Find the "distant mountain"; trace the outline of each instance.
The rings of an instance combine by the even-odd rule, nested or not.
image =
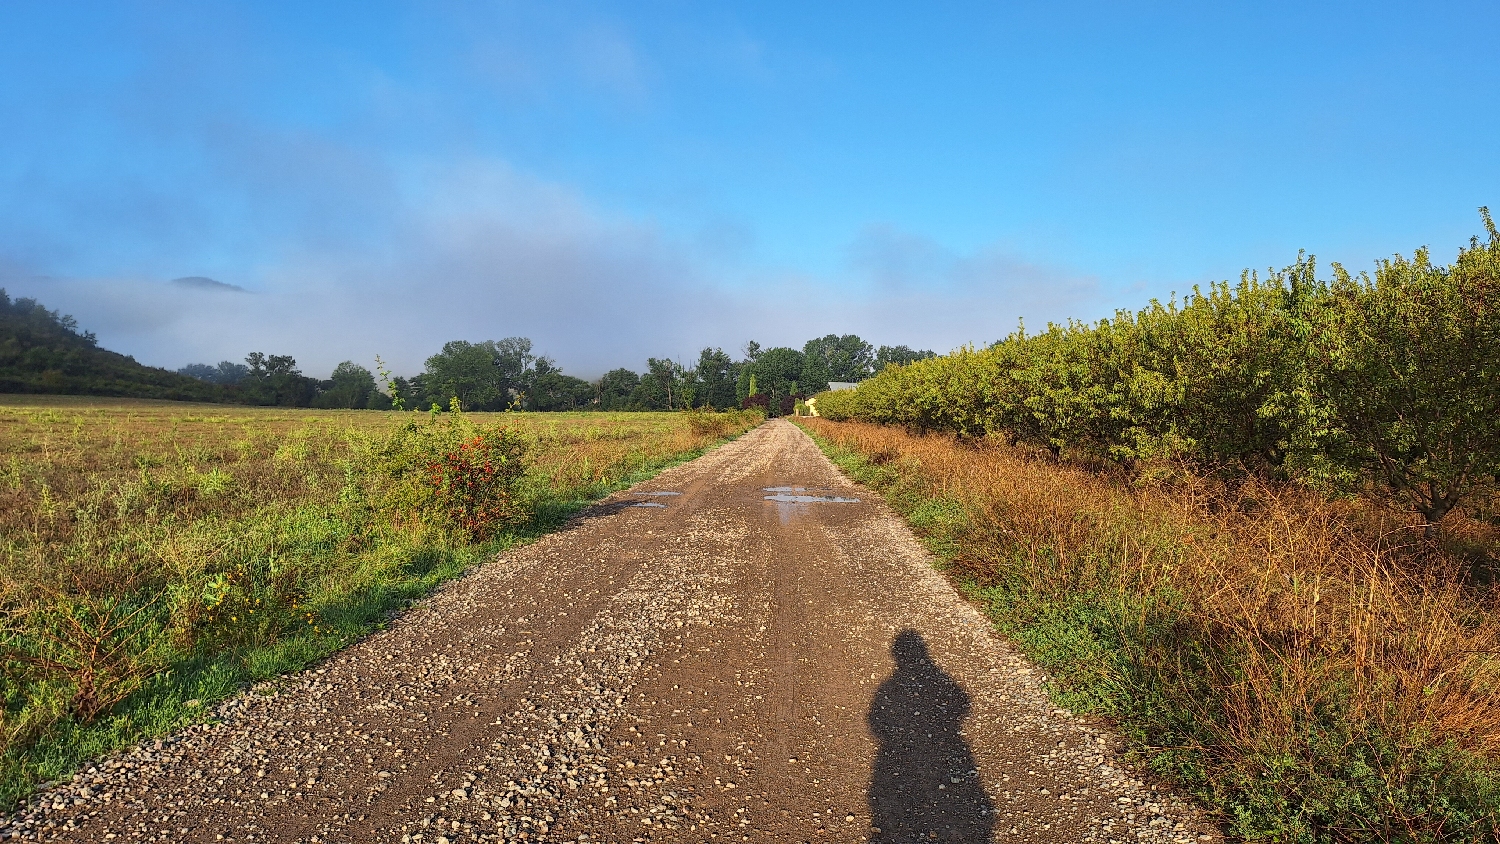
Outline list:
[[[144,366],[130,357],[99,348],[92,332],[79,332],[75,319],[47,309],[33,299],[23,298],[12,301],[4,289],[0,287],[0,393],[78,394],[211,402],[226,401],[225,388],[159,368]]]

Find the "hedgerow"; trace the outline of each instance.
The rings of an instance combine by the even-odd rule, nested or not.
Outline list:
[[[1218,282],[1184,297],[1090,324],[1074,321],[1028,335],[1023,327],[988,348],[965,348],[939,358],[888,367],[856,390],[818,395],[818,414],[833,421],[852,419],[969,436],[997,435],[1068,458],[1114,462],[1128,469],[1186,463],[1196,472],[1232,479],[1294,480],[1334,493],[1362,492],[1408,507],[1421,516],[1429,535],[1450,511],[1478,491],[1493,489],[1500,463],[1500,236],[1486,208],[1480,210],[1489,240],[1473,239],[1451,266],[1433,265],[1426,250],[1378,263],[1373,274],[1352,275],[1335,263],[1332,281],[1319,279],[1310,255],[1279,272],[1245,272],[1237,283]]]

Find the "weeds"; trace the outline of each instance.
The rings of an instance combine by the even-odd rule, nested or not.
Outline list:
[[[691,422],[686,414],[436,414],[238,409],[149,402],[28,398],[0,406],[0,671],[0,801],[8,804],[91,757],[202,716],[208,705],[241,687],[306,665],[378,626],[405,604],[498,550],[560,524],[582,503],[688,456],[758,421],[740,416]]]
[[[1169,484],[1129,484],[1124,473],[1101,474],[1035,457],[994,442],[911,435],[890,427],[800,419],[848,472],[887,494],[1001,628],[1057,679],[1053,692],[1066,706],[1111,718],[1146,766],[1184,786],[1220,812],[1227,833],[1248,840],[1288,842],[1495,841],[1500,835],[1500,599],[1492,588],[1476,584],[1460,556],[1436,550],[1400,516],[1357,502],[1329,503],[1313,493],[1251,482],[1230,489],[1178,478]],[[1494,536],[1487,526],[1457,523],[1454,532],[1487,539],[1493,554]]]

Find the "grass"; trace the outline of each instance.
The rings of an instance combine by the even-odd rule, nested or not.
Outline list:
[[[1500,841],[1500,600],[1465,563],[1479,545],[1493,559],[1494,537],[1482,524],[1461,528],[1448,551],[1424,543],[1405,519],[1355,502],[1329,502],[1296,489],[1248,485],[1232,493],[1182,477],[1171,483],[1144,484],[1051,461],[992,442],[907,434],[898,428],[799,419],[845,472],[885,494],[943,561],[951,576],[1027,654],[1055,678],[1051,691],[1061,704],[1109,719],[1130,743],[1139,763],[1196,795],[1219,815],[1226,833],[1239,840],[1287,842]]]
[[[306,666],[383,624],[390,615],[471,566],[559,526],[586,503],[692,456],[760,421],[744,414],[429,414],[241,408],[156,401],[0,396],[0,722],[0,804],[12,805],[39,784],[65,776],[86,760],[203,717],[212,703],[248,685]],[[481,530],[450,518],[428,472],[476,436],[490,436],[524,449],[524,470],[484,489],[513,503],[512,517]]]

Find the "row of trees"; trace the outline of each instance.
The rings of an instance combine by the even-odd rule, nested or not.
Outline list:
[[[726,409],[754,404],[765,407],[771,415],[790,412],[795,400],[827,389],[830,382],[861,382],[889,364],[906,364],[935,356],[903,346],[872,346],[855,335],[829,335],[806,342],[801,350],[785,347],[765,349],[753,341],[746,345],[743,358],[737,361],[720,348],[704,348],[692,368],[666,358],[649,358],[643,374],[621,367],[592,382],[565,374],[551,358],[534,354],[530,339],[515,337],[485,342],[451,341],[426,361],[424,372],[411,378],[386,376],[383,391],[369,369],[349,361],[340,364],[326,382],[304,376],[291,356],[251,353],[243,363],[191,364],[178,372],[222,386],[233,400],[264,405],[386,409],[396,405],[410,409],[447,406],[455,397],[463,408],[474,411],[661,410],[692,408]]]
[[[908,363],[936,356],[932,351],[916,351],[904,346],[876,348],[855,335],[828,335],[808,341],[801,350],[788,347],[764,348],[754,340],[746,344],[743,358],[737,361],[721,348],[704,348],[694,366],[688,368],[672,360],[650,358],[644,374],[621,368],[607,373],[597,382],[597,407],[606,410],[644,410],[698,407],[724,409],[754,405],[764,407],[770,415],[789,414],[796,400],[827,389],[830,382],[860,382],[891,363]]]
[[[1353,276],[1335,263],[1332,281],[1318,280],[1312,257],[1263,279],[1248,271],[1237,285],[1217,284],[1186,298],[1090,324],[1051,325],[1041,334],[1017,333],[984,350],[967,349],[937,359],[886,370],[854,391],[819,398],[819,414],[976,436],[995,434],[1046,448],[1055,455],[1110,459],[1131,466],[1145,460],[1186,459],[1203,469],[1228,475],[1294,479],[1337,490],[1364,490],[1404,502],[1425,518],[1429,532],[1458,504],[1477,490],[1493,492],[1500,469],[1500,237],[1486,209],[1480,209],[1490,239],[1473,239],[1451,266],[1433,264],[1427,251],[1378,262],[1374,275]]]
[[[244,365],[224,360],[217,365],[191,364],[178,370],[180,374],[222,386],[227,400],[252,405],[331,408],[388,409],[392,407],[391,397],[377,389],[374,375],[364,367],[349,361],[339,364],[327,381],[302,375],[293,356],[253,353],[246,357]]]

